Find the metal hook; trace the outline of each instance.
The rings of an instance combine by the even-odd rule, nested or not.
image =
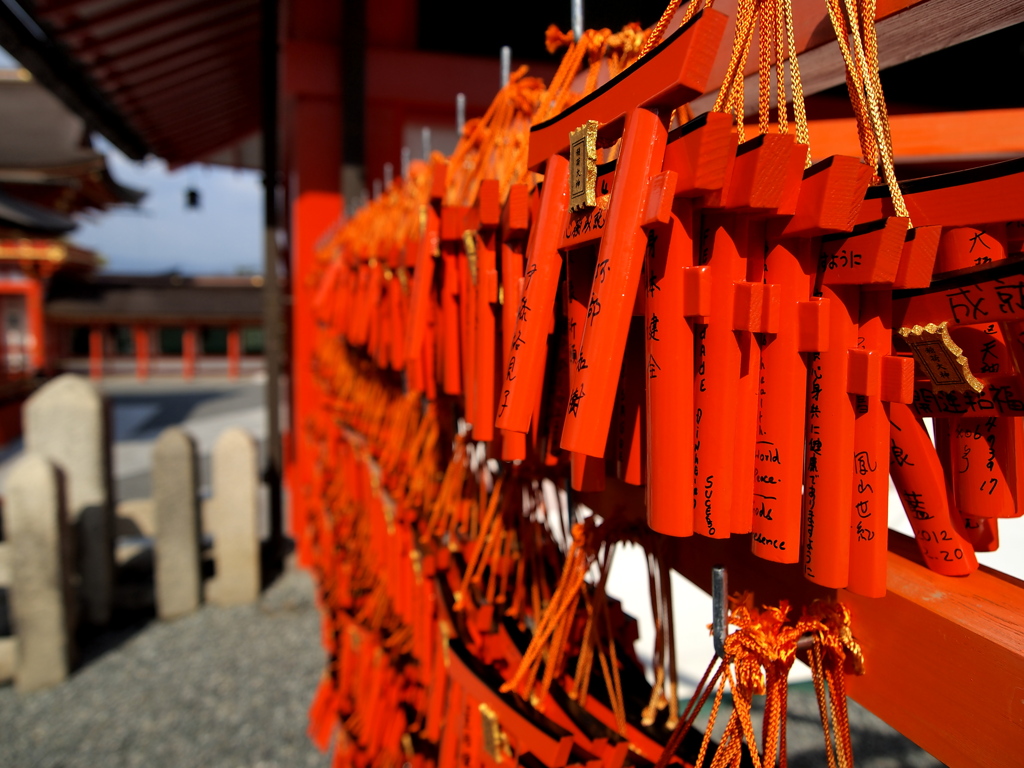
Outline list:
[[[461,137],[464,127],[466,119],[466,97],[464,93],[456,93],[456,130],[457,136]]]
[[[575,41],[578,42],[582,39],[584,28],[584,5],[583,0],[571,0],[571,22]]]
[[[511,46],[502,46],[500,50],[500,82],[502,89],[506,86],[510,78],[511,70]]]
[[[714,566],[712,570],[712,632],[714,648],[717,658],[725,659],[725,642],[728,635],[728,581],[726,568],[722,566]],[[797,651],[808,651],[814,646],[816,638],[813,634],[808,632],[803,634],[797,641]]]
[[[428,125],[421,128],[421,138],[423,158],[426,162],[430,162],[430,157],[432,149],[431,134],[431,129]]]
[[[718,658],[725,659],[725,642],[728,632],[728,587],[727,572],[725,566],[714,566],[712,570],[712,633],[715,652]]]

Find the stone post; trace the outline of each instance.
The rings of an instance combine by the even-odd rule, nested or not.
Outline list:
[[[213,449],[211,471],[213,495],[206,506],[206,531],[212,536],[215,574],[206,584],[206,600],[218,605],[234,605],[254,602],[259,596],[261,582],[258,491],[259,485],[257,445],[252,436],[241,428],[230,428],[219,437]]]
[[[193,440],[180,428],[170,427],[162,432],[155,445],[152,472],[154,519],[154,589],[157,612],[160,619],[171,619],[191,613],[197,609],[201,594],[200,526],[197,493],[196,450]]]
[[[114,521],[111,498],[110,448],[107,412],[104,400],[95,387],[81,376],[64,374],[50,381],[28,399],[24,408],[24,435],[26,450],[48,459],[61,471],[65,485],[68,519],[73,526],[78,570],[81,577],[81,595],[85,618],[95,626],[105,625],[111,617],[114,583]]]
[[[30,691],[56,684],[67,677],[70,666],[72,621],[70,617],[69,558],[69,532],[59,473],[52,463],[39,455],[27,454],[16,463],[6,481],[5,526],[11,549],[11,606],[16,639],[14,681],[19,691]]]

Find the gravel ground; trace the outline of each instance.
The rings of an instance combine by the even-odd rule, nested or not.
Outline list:
[[[306,736],[307,710],[325,661],[320,644],[319,616],[307,574],[290,570],[267,590],[257,605],[232,608],[204,607],[194,615],[171,622],[152,621],[114,647],[85,663],[67,682],[52,689],[19,697],[10,685],[0,689],[0,766],[7,768],[70,768],[260,766],[328,766],[330,757],[319,753]]]

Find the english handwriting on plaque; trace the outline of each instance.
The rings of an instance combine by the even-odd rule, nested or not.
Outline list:
[[[753,532],[753,540],[760,544],[770,546],[780,551],[786,551],[786,542],[783,540],[772,539],[758,532]]]
[[[948,531],[940,528],[936,530],[924,529],[917,532],[916,537],[919,541],[940,546],[946,543],[955,543],[955,540]],[[926,558],[939,561],[950,562],[962,559],[964,555],[963,551],[959,548],[938,549],[936,554],[928,547],[921,545],[921,551]],[[975,527],[967,523],[965,527]]]
[[[713,475],[708,475],[705,481],[703,490],[705,523],[709,534],[713,536],[717,531],[712,522],[712,507],[713,509],[712,499],[714,491],[714,479]]]

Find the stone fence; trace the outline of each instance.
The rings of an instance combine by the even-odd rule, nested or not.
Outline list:
[[[205,600],[213,604],[230,605],[256,601],[261,586],[258,453],[255,439],[241,428],[223,432],[214,446],[211,465],[212,497],[200,500],[197,477],[198,458],[195,443],[183,430],[172,426],[160,434],[153,451],[152,499],[127,502],[115,508],[112,485],[109,408],[91,382],[68,373],[49,382],[30,397],[24,406],[25,450],[7,477],[3,513],[4,542],[0,542],[0,589],[6,589],[13,636],[0,638],[0,681],[11,678],[20,691],[46,687],[64,679],[75,664],[74,637],[80,622],[102,628],[112,617],[119,561],[126,559],[115,555],[119,528],[134,533],[127,549],[135,554],[152,554],[153,596],[157,617],[167,620],[190,614]]]

